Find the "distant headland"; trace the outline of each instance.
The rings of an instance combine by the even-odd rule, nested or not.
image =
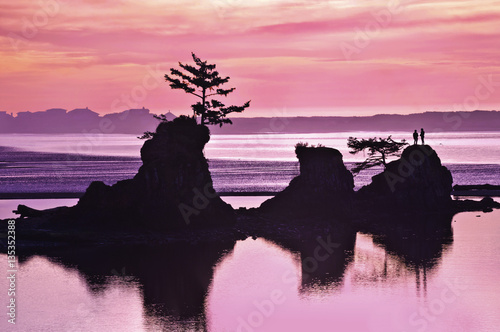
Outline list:
[[[220,127],[214,125],[211,129],[212,134],[252,134],[269,132],[274,133],[318,133],[356,131],[374,131],[378,132],[391,131],[413,131],[415,126],[429,128],[429,132],[476,131],[500,131],[500,111],[489,111],[477,110],[469,112],[427,112],[404,115],[394,114],[382,114],[371,116],[363,116],[345,117],[337,116],[315,117],[278,117],[232,118],[233,125]],[[101,115],[87,108],[80,108],[69,111],[59,108],[53,108],[45,111],[33,112],[20,112],[15,115],[0,110],[0,133],[37,133],[50,134],[99,132],[105,134],[131,134],[138,135],[145,131],[153,131],[159,123],[148,108],[131,109],[116,113]],[[173,113],[168,112],[165,117],[170,121],[176,117]]]

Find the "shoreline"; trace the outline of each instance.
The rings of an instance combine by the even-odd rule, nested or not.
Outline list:
[[[84,192],[40,192],[36,193],[0,193],[0,200],[28,199],[77,199],[81,198],[84,194]],[[242,196],[240,197],[249,196],[274,196],[279,192],[272,192],[260,191],[258,192],[216,192],[220,196]]]
[[[0,200],[30,199],[80,199],[84,194],[84,192],[37,192],[35,193],[0,193]],[[486,196],[496,197],[500,197],[500,190],[483,190],[470,189],[466,190],[462,190],[452,191],[450,195],[460,197],[465,196],[488,197]],[[258,192],[217,192],[218,196],[225,197],[229,196],[244,197],[274,196],[280,192],[274,192],[260,191]]]

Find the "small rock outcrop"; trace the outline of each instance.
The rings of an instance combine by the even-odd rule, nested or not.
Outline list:
[[[356,197],[361,210],[374,212],[383,211],[391,212],[412,211],[450,211],[452,203],[451,195],[453,179],[450,171],[444,166],[435,151],[429,145],[413,145],[406,148],[403,152],[400,159],[389,163],[383,172],[372,177],[372,183],[361,188],[357,193]]]
[[[288,187],[274,197],[264,202],[259,208],[259,212],[279,219],[325,217],[340,217],[349,215],[353,196],[354,183],[352,174],[345,167],[342,154],[336,149],[324,147],[310,147],[298,145],[295,151],[300,164],[300,175],[292,179]]]
[[[155,229],[177,229],[192,226],[212,226],[232,224],[235,220],[235,215],[231,206],[220,199],[214,189],[207,162],[203,153],[204,146],[210,139],[209,129],[205,126],[197,124],[195,119],[187,117],[180,117],[168,122],[162,122],[150,139],[145,142],[141,150],[141,157],[143,164],[133,179],[121,181],[110,187],[101,182],[93,182],[75,208],[80,213],[105,222],[114,222]]]

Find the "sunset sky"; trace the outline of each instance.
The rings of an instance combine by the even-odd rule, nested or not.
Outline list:
[[[19,0],[10,2],[1,0],[0,41],[1,70],[0,112],[39,111],[54,107],[69,109],[87,107],[102,114],[143,106],[156,113],[172,112],[189,114],[192,97],[178,90],[171,90],[162,76],[179,61],[191,62],[190,51],[216,65],[221,74],[231,76],[230,85],[238,88],[229,101],[240,104],[251,98],[252,104],[243,116],[318,115],[367,115],[377,113],[404,113],[440,110],[500,109],[500,1],[438,0],[407,1],[383,0],[197,0]]]

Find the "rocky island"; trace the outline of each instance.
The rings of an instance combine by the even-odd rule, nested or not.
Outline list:
[[[143,164],[133,179],[121,181],[110,187],[101,182],[93,182],[74,208],[73,214],[85,220],[91,219],[99,224],[114,223],[118,226],[127,225],[133,227],[162,230],[171,230],[192,227],[200,227],[230,225],[235,222],[235,215],[231,206],[223,201],[215,192],[207,161],[203,153],[204,146],[211,139],[208,127],[197,124],[195,119],[188,117],[179,117],[172,121],[160,123],[151,139],[146,140],[141,150],[141,157]]]
[[[288,187],[274,197],[264,202],[258,209],[259,213],[278,219],[295,219],[328,218],[332,216],[348,217],[351,213],[354,196],[354,182],[352,173],[344,166],[342,154],[338,150],[321,146],[317,147],[297,144],[295,151],[300,164],[300,174],[291,181]]]
[[[364,229],[382,231],[402,225],[413,227],[421,220],[432,220],[431,215],[444,216],[444,224],[450,225],[453,214],[461,211],[498,209],[499,204],[487,198],[480,202],[452,200],[450,194],[452,190],[452,176],[429,145],[415,145],[405,148],[400,159],[390,162],[383,172],[373,177],[372,183],[354,192],[353,176],[345,166],[340,152],[332,147],[296,145],[296,154],[300,164],[300,175],[293,179],[287,188],[255,209],[241,209],[236,211],[221,199],[214,190],[203,148],[210,138],[209,128],[196,122],[195,118],[179,117],[172,121],[164,121],[144,144],[141,150],[142,165],[135,177],[109,186],[101,182],[93,182],[76,206],[39,211],[23,206],[18,207],[19,218],[16,226],[20,238],[27,240],[26,246],[43,246],[49,243],[75,244],[75,242],[108,244],[139,243],[167,243],[173,241],[203,241],[232,240],[260,236],[285,242],[302,238],[311,233],[334,232],[351,237],[354,231]]]

